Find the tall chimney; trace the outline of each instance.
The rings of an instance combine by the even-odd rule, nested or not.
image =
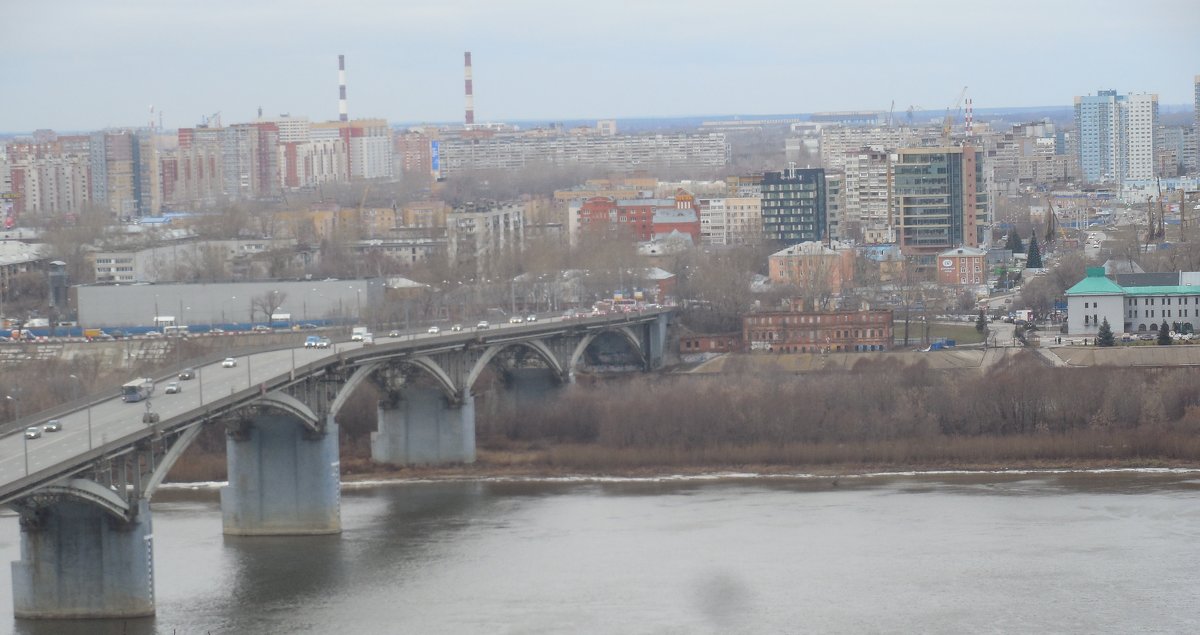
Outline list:
[[[474,124],[473,89],[472,84],[472,73],[471,54],[468,50],[465,54],[465,123],[468,127]]]
[[[965,136],[969,138],[973,137],[973,100],[967,97],[966,102],[965,125],[964,123],[965,132]]]
[[[348,114],[346,90],[346,79],[344,55],[339,55],[338,58],[339,71],[338,75],[339,81],[339,120],[342,122],[348,122]]]

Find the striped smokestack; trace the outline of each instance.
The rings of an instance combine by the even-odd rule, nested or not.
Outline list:
[[[465,52],[465,123],[468,127],[474,124],[473,89],[472,84],[472,75],[471,52]]]
[[[348,114],[346,90],[346,79],[344,55],[339,55],[338,58],[339,71],[338,75],[339,81],[339,120],[343,122],[348,121]]]

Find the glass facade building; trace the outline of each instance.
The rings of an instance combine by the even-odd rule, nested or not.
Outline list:
[[[908,256],[915,256],[921,265],[932,265],[936,255],[942,251],[963,246],[978,247],[983,240],[988,223],[982,152],[970,146],[949,148],[916,148],[899,150],[893,172],[893,188],[897,213],[897,231],[902,251]]]
[[[819,241],[825,238],[828,225],[826,172],[821,168],[789,169],[778,172],[767,172],[763,173],[761,213],[764,239],[780,245],[788,245],[811,241]]]

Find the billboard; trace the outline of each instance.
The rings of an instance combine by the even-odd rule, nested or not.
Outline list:
[[[440,175],[440,143],[437,139],[430,142],[431,152],[431,170],[436,179]]]

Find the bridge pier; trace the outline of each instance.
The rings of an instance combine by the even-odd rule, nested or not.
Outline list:
[[[450,463],[473,463],[476,457],[475,434],[475,411],[473,398],[468,392],[460,404],[449,403],[442,389],[408,386],[390,395],[391,400],[381,401],[378,407],[378,431],[371,434],[372,461],[397,465],[428,465]]]
[[[644,347],[647,366],[646,370],[654,370],[663,367],[666,348],[669,321],[667,314],[659,314],[654,321],[646,324],[646,339]]]
[[[227,434],[228,485],[220,490],[224,533],[230,535],[302,535],[340,533],[340,468],[338,448],[338,427],[331,416],[321,433],[315,432],[293,417],[286,415],[257,415],[249,423]]]
[[[21,560],[12,562],[13,604],[15,618],[40,619],[134,618],[154,615],[153,538],[149,505],[145,499],[139,502],[133,520],[127,522],[96,506],[82,501],[66,499],[38,509],[21,518]]]

